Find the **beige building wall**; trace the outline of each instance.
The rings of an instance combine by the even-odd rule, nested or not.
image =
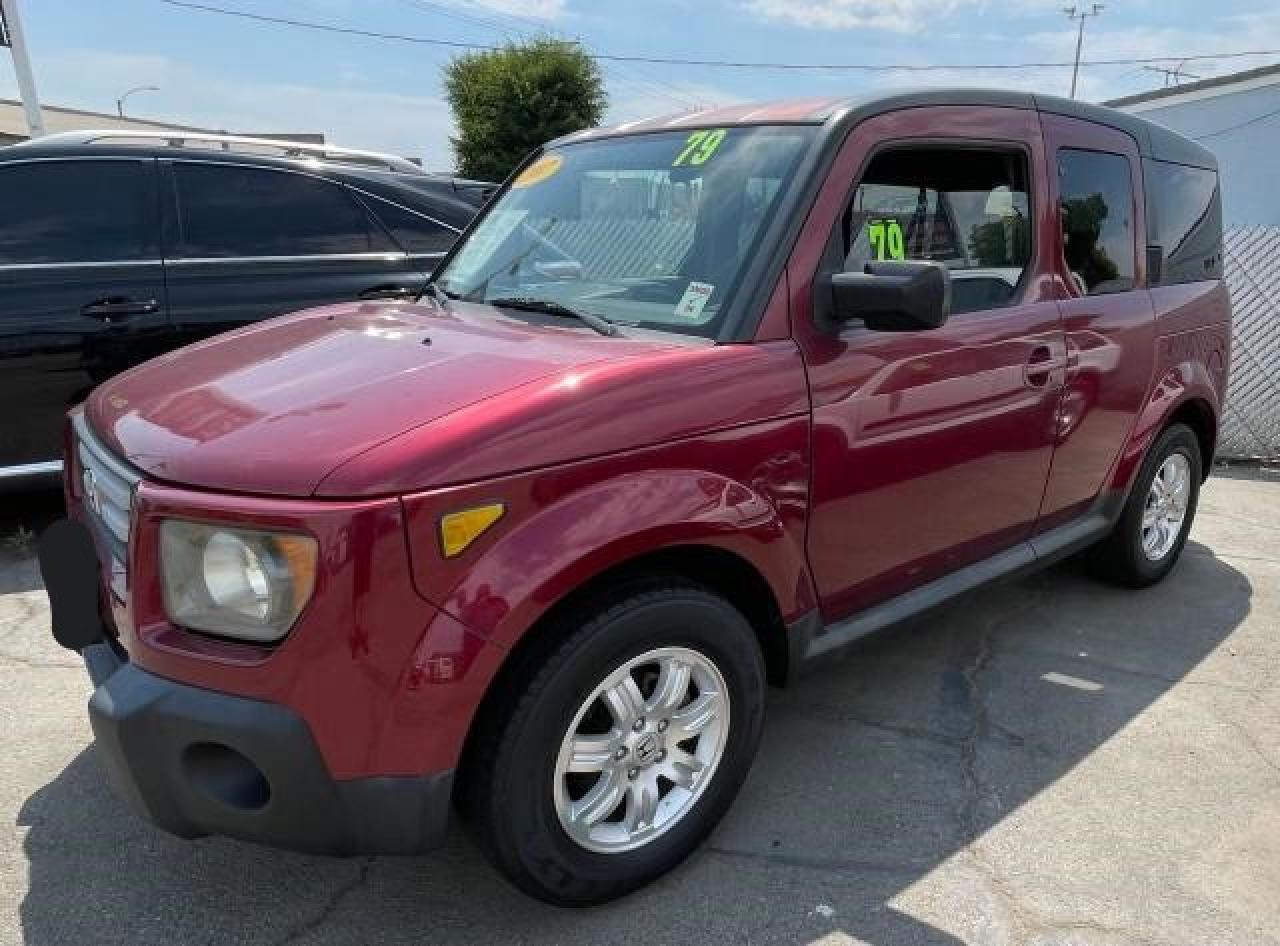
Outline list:
[[[156,131],[223,132],[223,130],[152,121],[118,116],[112,114],[50,106],[41,106],[46,132],[50,134],[67,131],[91,129],[120,129]],[[0,146],[28,139],[28,132],[24,111],[19,101],[0,98]],[[317,133],[270,133],[236,132],[254,137],[272,138],[311,143],[325,143],[324,135]]]

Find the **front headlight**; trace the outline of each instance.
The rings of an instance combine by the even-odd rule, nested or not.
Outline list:
[[[166,611],[172,623],[195,630],[262,643],[276,642],[287,633],[311,595],[314,585],[318,543],[309,536],[244,529],[178,520],[165,520],[160,527],[160,572]]]

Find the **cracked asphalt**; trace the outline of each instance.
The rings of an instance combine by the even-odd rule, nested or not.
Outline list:
[[[53,645],[34,563],[12,541],[0,542],[0,723],[0,944],[587,943],[1008,944],[1280,944],[1280,475],[1216,475],[1206,487],[1192,541],[1174,575],[1158,588],[1132,593],[1097,584],[1070,563],[1017,583],[983,591],[951,610],[877,641],[792,690],[772,693],[761,755],[739,800],[712,840],[675,873],[620,903],[578,912],[545,907],[507,888],[457,830],[440,852],[421,858],[326,859],[278,852],[224,839],[181,842],[137,820],[110,794],[95,756],[83,708],[90,686],[78,659]],[[49,504],[11,498],[0,528],[50,515]]]

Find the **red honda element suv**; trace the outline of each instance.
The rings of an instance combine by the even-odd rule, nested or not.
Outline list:
[[[341,304],[280,317],[167,354],[103,384],[69,422],[66,465],[70,517],[44,537],[42,557],[57,639],[83,654],[97,688],[88,705],[99,753],[118,792],[145,816],[176,835],[224,834],[293,848],[341,853],[411,853],[431,847],[455,809],[497,867],[530,895],[566,905],[606,901],[648,882],[686,857],[728,810],[761,737],[766,690],[866,637],[987,583],[1085,550],[1106,577],[1137,587],[1163,579],[1179,559],[1213,453],[1227,377],[1230,333],[1215,160],[1205,149],[1153,123],[1102,108],[1021,93],[952,90],[874,98],[738,106],[574,134],[549,144],[519,168],[444,259],[422,299]]]

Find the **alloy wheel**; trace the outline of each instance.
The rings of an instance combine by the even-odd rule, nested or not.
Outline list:
[[[554,802],[561,827],[576,844],[595,853],[616,853],[634,850],[668,831],[691,810],[711,780],[723,755],[730,722],[728,691],[720,671],[708,657],[688,647],[663,647],[641,654],[609,673],[580,706],[562,741],[554,769]]]
[[[1141,523],[1143,554],[1152,562],[1162,560],[1177,544],[1185,520],[1191,493],[1191,468],[1187,457],[1179,451],[1169,455],[1161,465],[1152,481],[1146,500]]]

